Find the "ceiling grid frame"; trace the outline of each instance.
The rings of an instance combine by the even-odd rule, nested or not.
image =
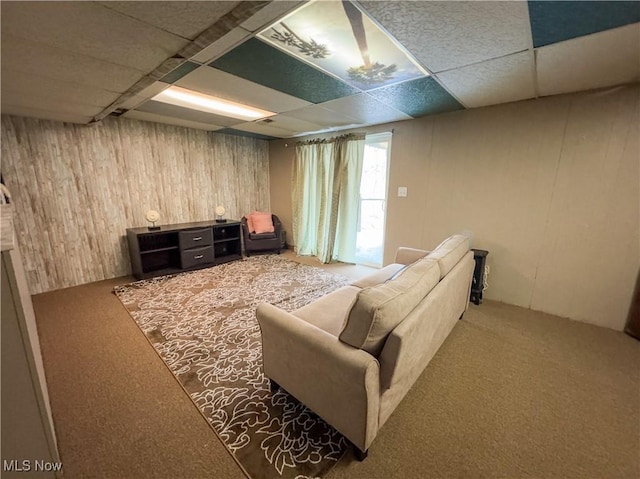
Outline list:
[[[298,94],[285,97],[278,82],[266,87],[260,75],[253,80],[236,76],[249,93],[247,104],[272,96],[272,108],[262,108],[276,113],[270,122],[221,121],[225,126],[136,111],[163,88],[189,83],[205,69],[223,73],[211,65],[253,42],[261,42],[257,35],[307,3],[296,0],[239,2],[221,16],[226,7],[218,2],[192,2],[185,17],[170,23],[172,5],[165,11],[144,11],[155,2],[122,2],[99,2],[2,2],[2,113],[84,123],[96,122],[111,114],[243,135],[252,130],[263,139],[297,137],[311,132],[340,130],[489,105],[640,81],[640,1],[592,2],[577,0],[568,4],[553,1],[471,2],[374,2],[359,0],[351,2],[432,77],[428,82],[407,79],[396,84],[365,89],[345,89],[330,96],[316,96],[313,101],[297,100]],[[109,44],[108,39],[115,32],[126,35],[123,29],[105,22],[103,36],[108,40],[97,57],[73,36],[73,30],[54,24],[59,14],[48,17],[41,12],[57,12],[57,5],[82,18],[102,10],[112,12],[98,17],[126,23],[142,30],[150,28],[188,43],[145,74],[145,67],[134,69],[105,62],[105,58],[122,58],[114,55],[122,40]],[[456,37],[463,43],[452,50],[462,55],[451,68],[434,67],[424,52],[416,52],[411,46],[426,42],[433,47],[446,46]],[[199,34],[195,34],[205,23],[201,15],[193,18],[199,26],[189,29],[188,15],[204,11],[217,18]],[[475,34],[485,39],[474,46],[477,60],[467,54],[464,42],[472,42]],[[129,47],[140,57],[146,46],[136,44],[141,35],[133,33]],[[36,49],[56,49],[65,37],[65,48],[48,57],[38,56]],[[73,61],[89,54],[83,65],[93,65],[83,76]],[[11,32],[32,32],[32,38],[11,41]],[[230,87],[227,95],[242,104],[242,92]],[[435,87],[449,98],[441,109],[437,104],[442,98],[431,89]],[[569,21],[576,23],[566,34],[557,26]],[[33,23],[47,19],[46,36]],[[88,120],[89,104],[103,109]],[[423,108],[406,110],[407,105],[414,105],[422,96]],[[432,31],[422,20],[426,14],[437,29]],[[344,84],[330,72],[315,70]],[[216,95],[214,82],[206,93]],[[583,50],[595,53],[595,63]],[[571,75],[566,67],[584,74]],[[24,51],[19,58],[11,53],[17,50]],[[227,84],[234,84],[233,75],[227,78]],[[473,85],[484,77],[488,83]],[[404,92],[394,99],[392,91]],[[314,123],[313,111],[321,114]],[[518,44],[503,44],[516,38]],[[96,29],[104,28],[93,20]],[[40,12],[34,16],[23,12]],[[485,25],[496,25],[495,31]],[[395,17],[402,10],[405,16]]]

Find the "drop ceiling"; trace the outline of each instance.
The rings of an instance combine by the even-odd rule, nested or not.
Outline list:
[[[308,4],[294,1],[156,2],[1,2],[1,65],[2,113],[83,124],[97,122],[110,115],[267,139],[293,137],[323,131],[334,131],[570,92],[602,88],[640,81],[640,1],[526,1],[496,2],[368,1],[354,2],[360,11],[405,50],[426,74],[417,78],[373,88],[359,86],[295,57],[259,33]],[[244,121],[151,100],[171,84],[276,113],[266,120]],[[303,39],[309,32],[295,32]]]

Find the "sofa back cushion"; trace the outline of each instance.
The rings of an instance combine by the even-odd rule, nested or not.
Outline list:
[[[424,258],[407,267],[402,272],[392,279],[376,286],[364,288],[358,294],[347,317],[346,323],[339,337],[341,341],[368,352],[375,356],[379,354],[389,333],[414,309],[439,281],[439,269],[437,261]]]
[[[461,234],[456,234],[446,239],[431,252],[427,257],[437,261],[440,271],[440,280],[456,265],[469,249],[469,238]]]

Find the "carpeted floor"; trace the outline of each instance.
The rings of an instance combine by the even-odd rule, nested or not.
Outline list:
[[[538,478],[640,478],[640,342],[621,333],[485,300],[467,312],[407,396],[381,430],[364,462],[358,463],[349,453],[327,476],[331,478],[477,478],[481,477]],[[127,277],[36,295],[34,301],[53,414],[66,478],[244,478],[241,470],[112,292],[113,286],[133,281]],[[356,277],[367,273],[367,268],[329,265],[329,270]]]
[[[256,316],[256,307],[263,302],[273,304],[286,311],[293,311],[351,282],[350,278],[270,254],[254,256],[186,274],[156,278],[117,287],[115,293],[163,360],[212,426],[220,438],[252,479],[323,477],[341,458],[349,446],[341,434],[283,390],[271,391],[269,380],[263,375],[261,332]]]

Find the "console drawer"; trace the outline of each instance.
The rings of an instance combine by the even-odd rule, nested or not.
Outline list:
[[[186,269],[198,265],[210,263],[213,263],[214,259],[214,250],[212,246],[205,246],[203,247],[193,248],[186,250],[182,250],[180,254],[181,258],[181,268]]]
[[[180,249],[183,250],[190,248],[209,246],[213,244],[212,228],[202,228],[200,229],[185,230],[179,232],[179,241]]]

